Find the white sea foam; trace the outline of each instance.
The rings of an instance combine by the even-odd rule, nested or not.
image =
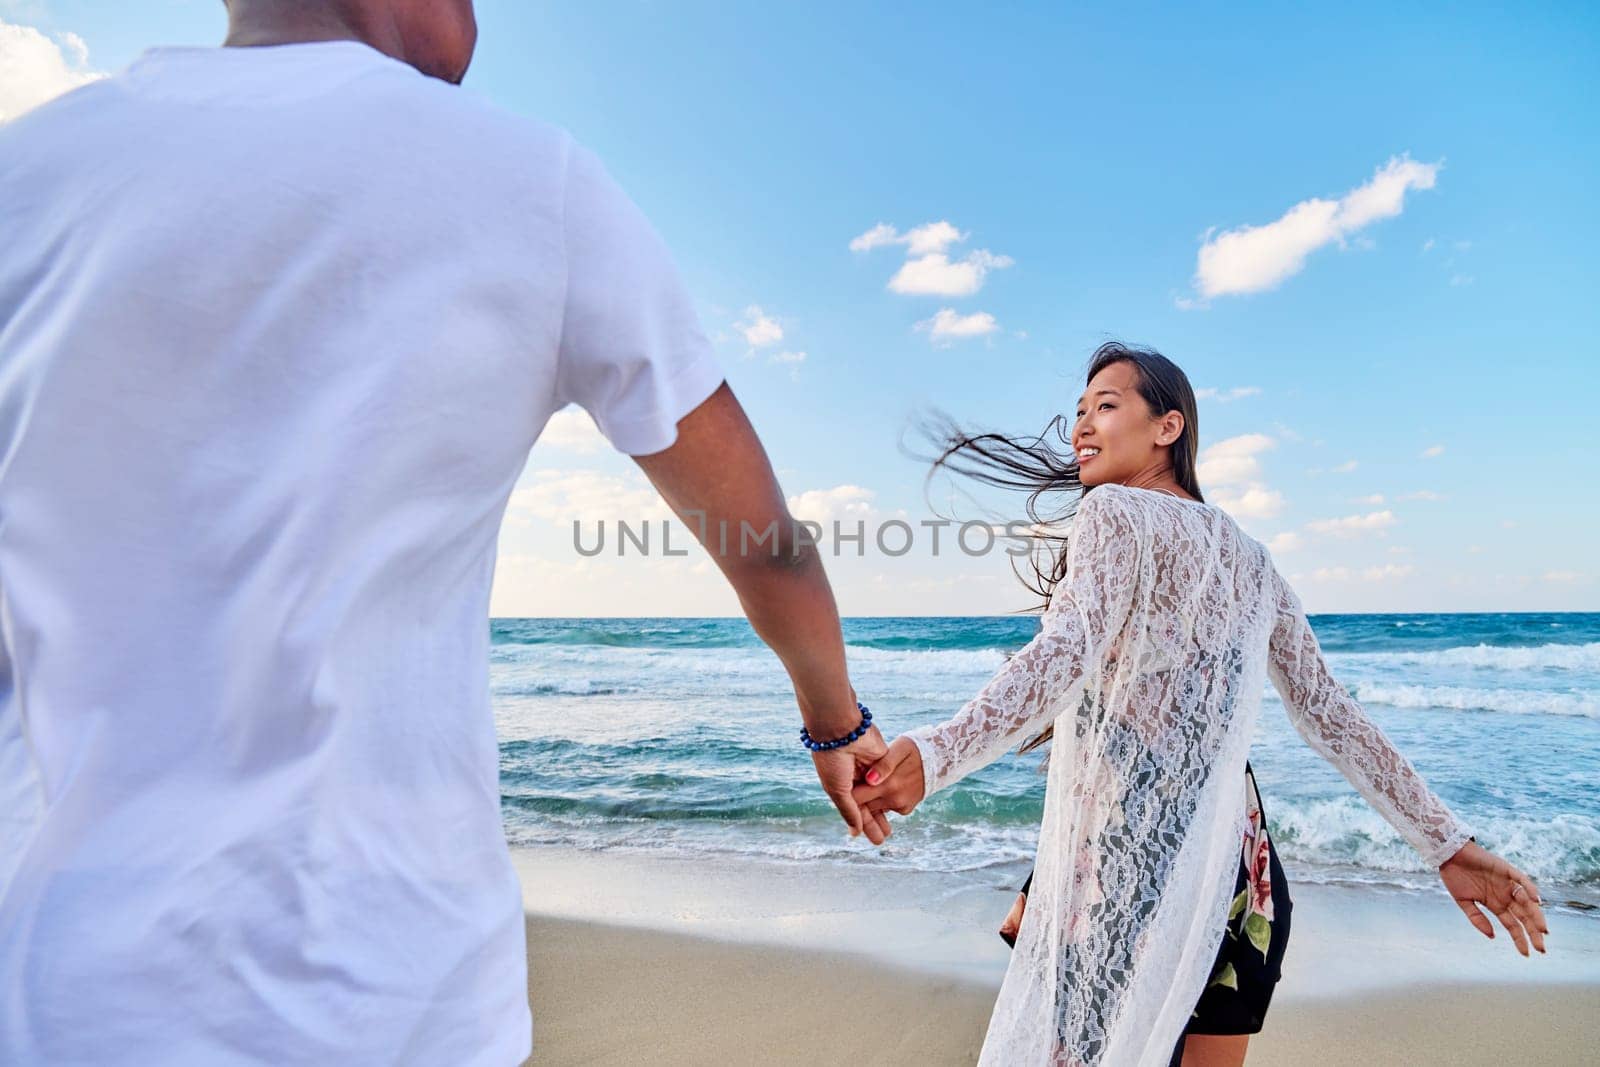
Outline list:
[[[1356,699],[1362,703],[1406,709],[1444,709],[1512,714],[1539,714],[1593,718],[1600,718],[1600,698],[1593,692],[1435,686],[1357,682],[1354,687]]]
[[[1522,647],[1499,646],[1484,644],[1437,649],[1358,653],[1331,653],[1328,658],[1335,664],[1405,667],[1412,666],[1504,671],[1529,670],[1600,671],[1600,641],[1580,644],[1553,643]]]
[[[1298,804],[1281,799],[1267,802],[1269,823],[1275,833],[1274,844],[1285,858],[1305,864],[1348,865],[1370,871],[1394,873],[1432,873],[1414,850],[1374,810],[1357,797],[1348,797]],[[1480,842],[1537,880],[1561,883],[1594,882],[1600,873],[1600,820],[1585,815],[1565,813],[1545,819],[1497,815],[1471,820],[1471,828]]]

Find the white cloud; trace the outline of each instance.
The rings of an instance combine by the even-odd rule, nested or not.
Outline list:
[[[1223,439],[1203,449],[1197,459],[1197,476],[1208,498],[1236,518],[1271,518],[1280,513],[1284,505],[1283,494],[1262,484],[1258,455],[1277,446],[1275,440],[1267,435],[1255,433]]]
[[[1334,473],[1350,473],[1357,469],[1358,464],[1356,460],[1352,459],[1331,468]]]
[[[960,260],[952,261],[944,252],[931,252],[905,262],[888,283],[888,289],[906,295],[930,295],[952,297],[972,295],[981,289],[987,274],[992,270],[1012,266],[1013,260],[1009,257],[979,249]]]
[[[1369,583],[1389,581],[1410,576],[1416,569],[1408,564],[1387,564],[1382,566],[1374,566],[1358,571],[1342,566],[1327,568],[1319,568],[1311,573],[1310,577],[1312,581],[1320,583],[1334,583],[1345,584],[1357,580]]]
[[[1472,285],[1475,280],[1475,276],[1459,273],[1452,275],[1449,281],[1449,285],[1453,287],[1462,287]]]
[[[760,306],[752,305],[747,307],[741,319],[734,325],[750,346],[757,348],[771,346],[783,340],[784,334],[782,326],[774,319],[766,314]]]
[[[1194,284],[1199,300],[1180,299],[1180,307],[1200,306],[1214,297],[1270,290],[1303,269],[1308,255],[1330,244],[1342,243],[1373,222],[1400,215],[1408,190],[1433,188],[1441,164],[1421,164],[1405,156],[1396,156],[1377,170],[1372,179],[1336,200],[1313,198],[1295,205],[1276,221],[1259,226],[1248,225],[1205,236],[1197,261]]]
[[[902,233],[886,223],[879,223],[850,241],[850,250],[860,253],[892,245],[903,245],[906,249],[906,260],[887,285],[892,291],[903,294],[954,297],[971,295],[981,289],[988,272],[1012,266],[1014,261],[1010,257],[993,253],[986,249],[974,250],[961,259],[952,259],[949,253],[952,246],[963,242],[970,236],[945,219],[920,225]]]
[[[1256,433],[1224,439],[1202,449],[1197,461],[1197,473],[1202,486],[1235,486],[1260,477],[1260,466],[1256,456],[1275,447],[1277,443],[1267,435]]]
[[[879,223],[850,241],[849,247],[851,251],[860,253],[870,251],[878,247],[896,243],[899,239],[895,228],[886,223]]]
[[[1236,387],[1226,390],[1208,387],[1195,390],[1196,400],[1209,399],[1226,402],[1254,395],[1258,395],[1261,391],[1259,387],[1249,386],[1245,387]]]
[[[868,252],[876,248],[899,244],[907,246],[907,257],[921,256],[945,251],[951,244],[963,242],[968,236],[945,219],[915,227],[903,234],[887,223],[879,223],[850,242],[850,250],[856,252]]]
[[[1355,502],[1370,506],[1382,506],[1385,502],[1385,496],[1382,494],[1373,494],[1363,498],[1358,498]]]
[[[1422,489],[1398,496],[1396,500],[1403,501],[1420,500],[1434,502],[1446,500],[1445,495],[1426,489]]]
[[[1423,244],[1421,248],[1421,253],[1426,253],[1436,246],[1436,239],[1429,237]]]
[[[1552,570],[1544,573],[1541,578],[1546,582],[1557,584],[1576,584],[1586,581],[1588,576],[1580,572],[1571,570]]]
[[[787,498],[791,515],[796,519],[812,521],[824,525],[824,535],[831,533],[827,525],[833,520],[866,519],[874,513],[874,492],[861,486],[846,484],[827,489],[809,490]]]
[[[1256,483],[1240,489],[1231,488],[1220,490],[1211,496],[1211,501],[1238,518],[1273,518],[1282,510],[1284,501],[1281,493]]]
[[[1274,555],[1298,550],[1303,544],[1302,538],[1296,533],[1292,531],[1285,531],[1276,535],[1266,543],[1269,550]]]
[[[997,332],[1000,327],[992,314],[985,312],[976,312],[964,316],[949,307],[939,310],[932,318],[916,323],[915,330],[928,332],[931,340],[936,343],[987,335]]]
[[[540,522],[553,522],[568,529],[573,521],[580,521],[586,530],[593,531],[597,522],[608,519],[608,524],[623,520],[636,529],[646,519],[657,522],[672,519],[672,513],[656,491],[637,474],[627,479],[595,470],[534,471],[531,483],[512,491],[504,523],[512,527],[528,527]]]
[[[786,351],[775,352],[769,359],[770,362],[790,366],[790,379],[797,382],[800,378],[800,367],[807,358],[807,353],[803,351]]]
[[[1434,458],[1444,453],[1446,447],[1437,444],[1424,449],[1420,454],[1420,458]]]
[[[609,445],[586,410],[576,405],[570,405],[557,412],[549,419],[539,437],[539,444],[585,454],[597,452],[609,449]]]
[[[1393,526],[1397,520],[1391,511],[1384,510],[1360,515],[1355,515],[1332,519],[1315,520],[1306,524],[1306,529],[1316,533],[1329,535],[1341,538],[1350,538],[1373,532],[1380,532]]]
[[[67,91],[101,78],[104,74],[87,68],[88,49],[82,39],[75,34],[63,33],[54,41],[33,27],[11,24],[0,19],[0,122],[5,122]]]

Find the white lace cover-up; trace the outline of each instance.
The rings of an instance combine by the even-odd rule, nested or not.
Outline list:
[[[1270,676],[1295,727],[1432,866],[1440,865],[1465,843],[1470,834],[1330,673],[1297,596],[1273,567],[1269,553],[1219,508],[1155,491],[1106,483],[1085,494],[1073,523],[1066,576],[1055,589],[1038,633],[951,720],[908,732],[922,755],[928,795],[987,765],[1052,722],[1055,728],[1033,887],[980,1058],[981,1065],[1146,1065],[1164,1067],[1200,995],[1222,938],[1247,820],[1240,784],[1264,688]]]

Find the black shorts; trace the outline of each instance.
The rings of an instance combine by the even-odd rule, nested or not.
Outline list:
[[[1279,977],[1290,930],[1292,906],[1287,880],[1269,833],[1266,840],[1271,906],[1269,919],[1265,908],[1252,906],[1251,871],[1241,850],[1234,889],[1235,909],[1231,912],[1213,967],[1183,1035],[1247,1035],[1259,1033]],[[1181,1036],[1170,1063],[1175,1067],[1181,1062],[1184,1041]],[[1253,773],[1247,762],[1246,770],[1247,788],[1256,790]],[[1026,894],[1032,882],[1031,872],[1021,891]],[[1255,792],[1256,802],[1260,808],[1259,792]],[[1263,834],[1266,817],[1262,809]]]

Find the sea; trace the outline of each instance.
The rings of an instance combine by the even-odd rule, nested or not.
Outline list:
[[[801,864],[870,865],[1021,881],[1035,852],[1045,784],[1037,755],[1008,755],[900,819],[882,849],[847,837],[798,740],[800,721],[785,669],[743,618],[492,619],[491,684],[499,735],[503,817],[511,845]],[[1327,614],[1310,618],[1331,670],[1483,844],[1535,877],[1546,900],[1589,912],[1600,903],[1600,613]],[[1383,885],[1409,891],[1437,885],[1437,877],[1353,788],[1298,735],[1268,683],[1250,753],[1268,823],[1291,881]],[[887,736],[952,716],[1038,629],[1036,615],[991,617],[867,617],[842,620],[851,682]]]

